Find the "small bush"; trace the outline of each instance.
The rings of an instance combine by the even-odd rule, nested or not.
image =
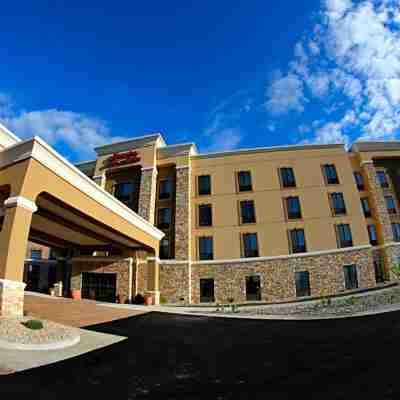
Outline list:
[[[43,329],[43,322],[39,320],[29,320],[27,321],[22,323],[23,325],[29,329],[36,330]]]
[[[167,302],[167,300],[164,296],[160,295],[160,304],[166,304]]]
[[[145,302],[144,296],[138,293],[135,297],[133,301],[133,304],[144,304]]]

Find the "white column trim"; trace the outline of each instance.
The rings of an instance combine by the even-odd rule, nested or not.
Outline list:
[[[13,289],[19,289],[24,290],[27,284],[21,281],[17,281],[5,279],[0,279],[0,287],[3,287]]]
[[[32,212],[37,212],[38,208],[34,202],[24,197],[20,196],[16,196],[14,197],[10,197],[4,201],[4,205],[6,208],[21,207]]]

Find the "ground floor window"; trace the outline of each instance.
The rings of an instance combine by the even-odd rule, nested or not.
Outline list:
[[[296,294],[297,297],[311,296],[310,289],[310,285],[309,272],[307,271],[301,271],[295,273]]]
[[[116,294],[117,284],[117,273],[101,273],[83,272],[82,275],[82,297],[95,300],[107,302],[116,302],[117,292]]]
[[[348,265],[343,267],[345,280],[345,287],[347,290],[354,289],[358,288],[358,283],[357,270],[356,265]]]
[[[379,259],[374,260],[374,266],[376,283],[382,283],[384,282],[385,274],[383,261],[380,257]]]
[[[261,300],[261,291],[260,276],[247,276],[246,279],[246,300],[249,301],[257,301]]]
[[[213,302],[215,301],[214,292],[214,279],[210,278],[206,278],[208,279],[200,279],[200,302],[205,303],[209,302]]]

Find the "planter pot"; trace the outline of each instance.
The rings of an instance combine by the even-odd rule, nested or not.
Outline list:
[[[81,290],[76,289],[72,289],[71,291],[71,295],[72,299],[79,300],[81,300]]]
[[[145,301],[145,305],[150,306],[148,305],[152,305],[152,297],[150,296],[144,296]]]

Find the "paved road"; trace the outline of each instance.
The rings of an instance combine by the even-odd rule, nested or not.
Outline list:
[[[94,326],[89,329],[130,337],[126,341],[73,359],[12,375],[0,376],[0,395],[8,398],[61,399],[186,399],[298,399],[303,395],[308,399],[394,399],[400,394],[400,382],[398,369],[400,328],[400,311],[376,316],[324,321],[265,321],[183,316],[157,313],[151,313]]]

